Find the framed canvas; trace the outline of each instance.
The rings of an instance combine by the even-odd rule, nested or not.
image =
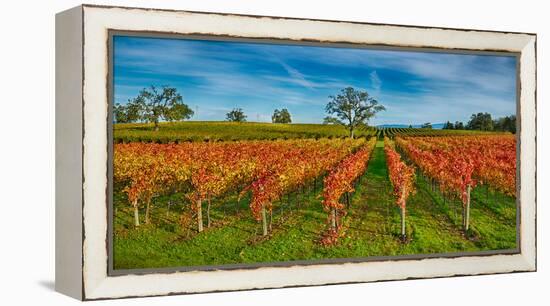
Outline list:
[[[194,293],[536,271],[536,34],[180,11],[83,5],[56,15],[56,291],[84,300]]]

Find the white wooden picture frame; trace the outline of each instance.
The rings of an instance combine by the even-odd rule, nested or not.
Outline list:
[[[147,9],[83,5],[60,13],[56,17],[56,290],[77,299],[86,300],[270,288],[393,280],[536,271],[536,34],[515,33],[332,21]],[[509,254],[479,254],[449,257],[404,258],[397,260],[371,260],[347,262],[254,267],[235,269],[134,273],[121,275],[109,273],[108,204],[108,144],[111,140],[109,129],[109,31],[128,31],[185,35],[212,35],[240,39],[264,39],[300,42],[339,43],[408,48],[429,48],[450,50],[511,52],[517,54],[519,61],[518,81],[519,155],[519,249]]]

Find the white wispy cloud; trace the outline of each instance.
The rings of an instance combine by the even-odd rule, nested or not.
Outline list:
[[[312,82],[308,81],[302,73],[298,70],[294,68],[282,61],[279,62],[288,73],[289,75],[295,83],[307,88],[311,89],[315,87],[317,85]]]
[[[374,92],[377,96],[379,94],[382,86],[382,82],[376,71],[376,69],[369,74],[371,85],[371,86],[374,90]]]

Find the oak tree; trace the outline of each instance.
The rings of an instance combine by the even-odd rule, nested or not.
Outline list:
[[[370,96],[367,91],[363,91],[357,90],[351,87],[348,87],[341,90],[340,94],[328,97],[332,100],[326,105],[325,111],[329,114],[324,120],[325,124],[331,123],[335,124],[339,124],[345,127],[349,132],[350,138],[354,138],[355,131],[360,128],[364,128],[368,126],[368,121],[380,111],[385,110],[385,107],[379,103],[376,99]]]

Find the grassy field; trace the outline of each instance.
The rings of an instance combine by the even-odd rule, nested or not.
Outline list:
[[[312,186],[284,197],[282,201],[274,203],[273,229],[268,237],[261,237],[261,225],[252,218],[246,198],[238,201],[236,193],[214,201],[212,213],[213,224],[200,234],[196,233],[189,205],[182,199],[182,195],[161,196],[154,199],[151,224],[134,228],[132,221],[132,210],[122,192],[115,185],[114,204],[114,269],[151,268],[232,264],[337,258],[352,258],[374,256],[445,253],[452,252],[511,249],[516,247],[516,206],[514,199],[500,194],[491,193],[482,187],[473,190],[471,214],[471,233],[466,237],[461,230],[461,204],[457,201],[449,201],[430,189],[428,184],[421,176],[417,176],[417,191],[407,202],[407,231],[409,235],[406,244],[399,239],[400,222],[399,210],[394,201],[387,173],[383,142],[379,141],[373,153],[367,170],[357,185],[347,215],[344,219],[344,234],[336,246],[324,247],[317,242],[326,225],[327,215],[321,205],[321,186]]]
[[[215,122],[187,121],[183,122],[166,122],[160,123],[158,131],[154,131],[153,124],[136,123],[114,124],[114,142],[158,142],[163,143],[189,141],[224,141],[247,140],[291,139],[302,138],[341,138],[349,136],[349,132],[343,126],[337,125],[313,124],[280,124],[247,122],[243,123],[227,122]],[[443,130],[411,128],[379,128],[371,127],[366,129],[360,129],[355,132],[356,137],[376,136],[381,139],[385,136],[392,137],[396,135],[427,136],[484,134],[492,132],[487,132],[467,130]]]
[[[115,142],[130,142],[134,141],[157,142],[188,141],[221,141],[244,140],[294,139],[299,138],[337,138],[348,137],[349,133],[344,127],[335,125],[311,124],[280,124],[247,122],[243,123],[229,122],[213,122],[188,121],[184,122],[168,122],[160,123],[159,130],[155,132],[153,125],[140,123],[118,124],[114,124],[114,136]],[[377,131],[373,128],[362,130],[356,133],[357,137],[375,135]]]

